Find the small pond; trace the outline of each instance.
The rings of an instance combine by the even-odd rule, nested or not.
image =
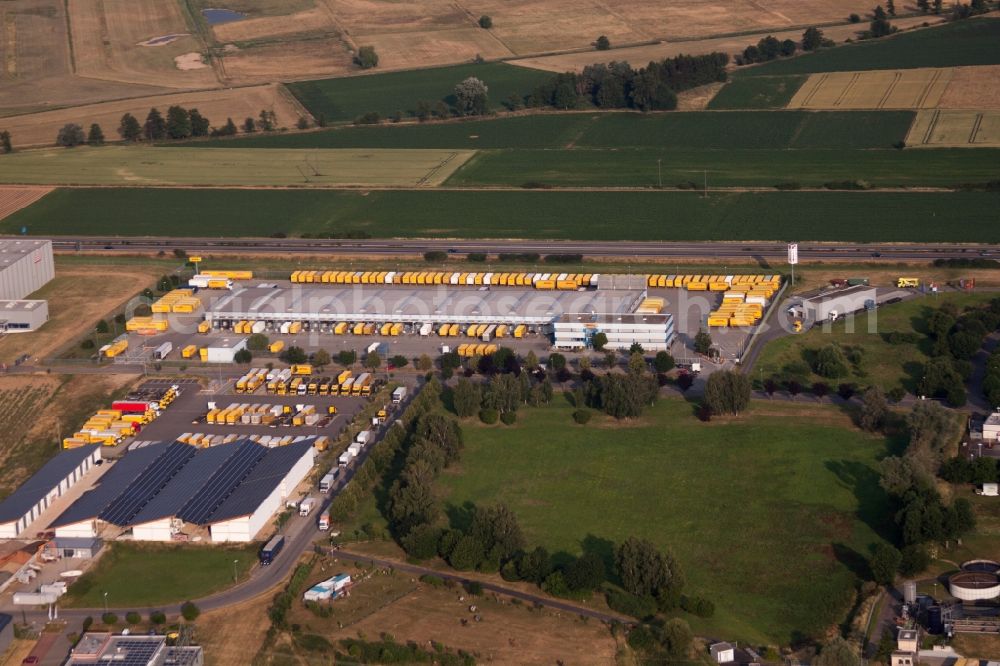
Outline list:
[[[246,18],[246,14],[228,9],[216,8],[201,9],[201,13],[210,25],[215,25],[242,20]]]

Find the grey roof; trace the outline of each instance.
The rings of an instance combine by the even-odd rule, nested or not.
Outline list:
[[[315,438],[310,437],[296,444],[270,449],[246,439],[201,450],[180,442],[154,444],[128,453],[101,478],[101,484],[81,497],[52,524],[56,527],[96,518],[123,527],[175,516],[187,522],[202,525],[252,513],[312,445]]]
[[[56,537],[54,541],[56,548],[63,549],[89,549],[93,551],[99,550],[102,544],[101,538],[93,537]]]
[[[15,522],[26,514],[54,488],[77,468],[86,458],[90,457],[99,446],[89,445],[74,449],[64,450],[51,459],[9,496],[0,503],[0,522]]]
[[[291,469],[313,445],[314,438],[309,438],[300,442],[268,450],[259,464],[255,466],[248,476],[243,480],[202,524],[210,524],[252,514],[263,501],[274,491]]]
[[[81,496],[52,523],[52,527],[58,527],[96,518],[131,484],[154,462],[161,456],[167,447],[168,443],[159,443],[132,451],[111,465],[110,469],[101,476],[99,484]]]

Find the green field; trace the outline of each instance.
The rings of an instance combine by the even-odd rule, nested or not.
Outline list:
[[[77,580],[61,602],[68,607],[103,608],[105,591],[108,605],[111,609],[157,606],[197,599],[233,585],[233,560],[238,560],[237,573],[242,581],[257,561],[258,544],[239,546],[169,546],[128,543],[110,543],[96,565]]]
[[[730,80],[708,104],[708,108],[714,110],[739,109],[784,109],[798,90],[807,79],[807,75],[786,75],[788,76],[744,77]]]
[[[864,353],[860,368],[852,370],[852,374],[838,379],[829,379],[810,373],[805,377],[809,383],[822,381],[834,386],[842,382],[853,382],[862,386],[877,385],[888,391],[898,386],[915,395],[923,366],[929,359],[931,343],[926,337],[925,319],[933,309],[946,302],[955,303],[959,308],[988,301],[996,295],[991,293],[971,294],[945,293],[937,296],[928,296],[884,306],[871,315],[861,315],[852,322],[844,319],[831,325],[828,330],[820,327],[798,335],[785,336],[766,344],[755,365],[755,378],[783,374],[783,369],[793,363],[800,365],[823,346],[833,343],[862,349]],[[921,336],[917,344],[889,344],[881,335],[893,332],[909,333],[915,331]]]
[[[707,200],[696,193],[675,191],[615,192],[480,191],[389,191],[201,190],[77,188],[56,190],[35,204],[0,221],[1,233],[18,234],[23,226],[32,235],[145,235],[263,237],[279,232],[290,234],[368,234],[374,237],[521,238],[596,240],[806,240],[910,242],[1000,242],[1000,225],[995,224],[1000,194],[980,192],[775,192],[712,194]]]
[[[729,423],[700,424],[686,401],[663,400],[635,426],[612,423],[573,427],[569,406],[520,411],[516,428],[465,426],[465,448],[459,468],[442,476],[446,505],[483,504],[503,500],[516,512],[529,542],[559,552],[580,553],[589,541],[605,553],[608,541],[617,543],[634,534],[674,550],[684,568],[690,593],[706,596],[716,604],[716,616],[708,621],[691,619],[696,633],[714,635],[718,632],[743,642],[787,644],[800,637],[817,635],[843,618],[853,598],[854,560],[864,557],[891,525],[874,463],[886,452],[886,441],[860,433],[835,407],[756,403],[745,417]]]
[[[691,181],[700,188],[707,177],[709,187],[772,187],[780,183],[794,182],[804,187],[820,187],[829,182],[863,180],[875,187],[949,187],[964,183],[981,183],[1000,178],[1000,149],[856,150],[777,150],[773,149],[735,150],[629,148],[618,150],[534,150],[480,151],[446,182],[451,186],[520,186],[531,182],[553,187],[615,187],[646,188],[658,186],[658,164],[664,188]],[[812,127],[817,141],[824,138],[822,128]],[[837,140],[835,136],[827,135],[827,140]]]
[[[495,108],[512,95],[525,96],[541,83],[553,78],[551,73],[499,63],[482,63],[388,73],[289,83],[288,88],[315,118],[322,114],[329,121],[352,120],[363,114],[374,111],[385,117],[397,111],[411,113],[419,101],[426,101],[433,105],[440,101],[452,98],[455,85],[471,75],[480,78],[488,86],[490,102]]]
[[[546,114],[460,122],[350,127],[315,132],[261,135],[245,138],[189,143],[189,147],[265,148],[303,149],[307,148],[520,149],[543,148],[603,148],[644,147],[709,149],[814,148],[864,149],[889,147],[905,138],[915,114],[909,111],[814,112],[795,111],[713,113],[701,112],[645,114],[635,113],[592,113]]]
[[[826,49],[798,57],[780,60],[738,70],[735,77],[817,73],[818,72],[945,67],[1000,64],[1000,18],[979,18],[944,24],[926,29],[905,32],[894,36]]]
[[[275,186],[321,187],[358,185],[403,186],[438,185],[470,157],[472,152],[447,150],[284,150],[222,149],[210,152],[180,147],[164,148],[148,146],[106,146],[98,148],[53,149],[19,152],[6,156],[0,163],[0,183],[68,185]]]

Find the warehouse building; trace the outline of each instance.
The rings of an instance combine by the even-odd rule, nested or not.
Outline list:
[[[48,303],[44,300],[8,300],[0,302],[0,334],[6,333],[27,332],[34,331],[48,321]]]
[[[207,354],[204,360],[210,363],[233,363],[235,360],[235,355],[240,351],[246,349],[248,338],[244,337],[240,338],[227,338],[213,342],[213,344],[205,348]]]
[[[0,240],[0,301],[16,300],[23,299],[49,282],[55,275],[52,245],[51,240],[16,239]]]
[[[633,312],[644,296],[645,290],[612,290],[548,291],[529,288],[485,289],[454,289],[368,285],[344,286],[310,286],[276,287],[272,284],[239,288],[207,306],[206,319],[216,328],[228,329],[241,320],[266,322],[270,330],[284,322],[293,322],[329,324],[343,321],[379,323],[393,322],[442,324],[447,323],[480,324],[523,324],[539,326],[549,325],[565,312],[596,312],[608,314],[627,314]]]
[[[0,503],[0,538],[16,538],[54,502],[84,477],[101,459],[100,446],[88,445],[73,449],[62,451],[48,462],[9,496]]]
[[[98,664],[119,664],[123,666],[201,666],[204,662],[203,648],[199,646],[168,646],[167,637],[162,635],[118,635],[105,632],[86,632],[71,650],[65,666],[80,666]]]
[[[286,446],[269,449],[247,439],[202,449],[178,442],[167,442],[150,445],[129,452],[101,477],[100,484],[86,493],[57,518],[52,526],[57,538],[95,538],[109,525],[129,533],[137,541],[170,541],[194,527],[208,528],[212,541],[251,541],[281,507],[284,501],[312,469],[314,458],[313,437]]]
[[[856,285],[840,289],[824,290],[807,296],[796,298],[788,308],[789,314],[807,319],[816,322],[832,319],[875,307],[876,301],[876,289],[866,285]]]
[[[617,315],[583,314],[575,313],[562,315],[554,324],[554,347],[565,349],[579,349],[592,347],[593,336],[603,332],[607,338],[606,349],[628,349],[637,342],[647,351],[668,350],[675,336],[673,315],[667,314],[629,314]]]

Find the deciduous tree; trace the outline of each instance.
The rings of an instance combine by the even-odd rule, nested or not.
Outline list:
[[[143,127],[143,131],[144,135],[147,140],[163,140],[166,136],[166,123],[161,113],[154,107],[150,109]]]
[[[748,406],[751,393],[751,386],[750,381],[744,374],[733,371],[726,370],[713,372],[706,383],[705,400],[714,414],[730,414],[737,415]]]
[[[95,146],[103,145],[105,141],[105,137],[100,125],[96,123],[92,123],[89,129],[87,140],[88,145]]]
[[[58,132],[56,140],[56,145],[63,147],[70,148],[83,144],[85,140],[84,132],[81,126],[75,123],[66,123]]]

